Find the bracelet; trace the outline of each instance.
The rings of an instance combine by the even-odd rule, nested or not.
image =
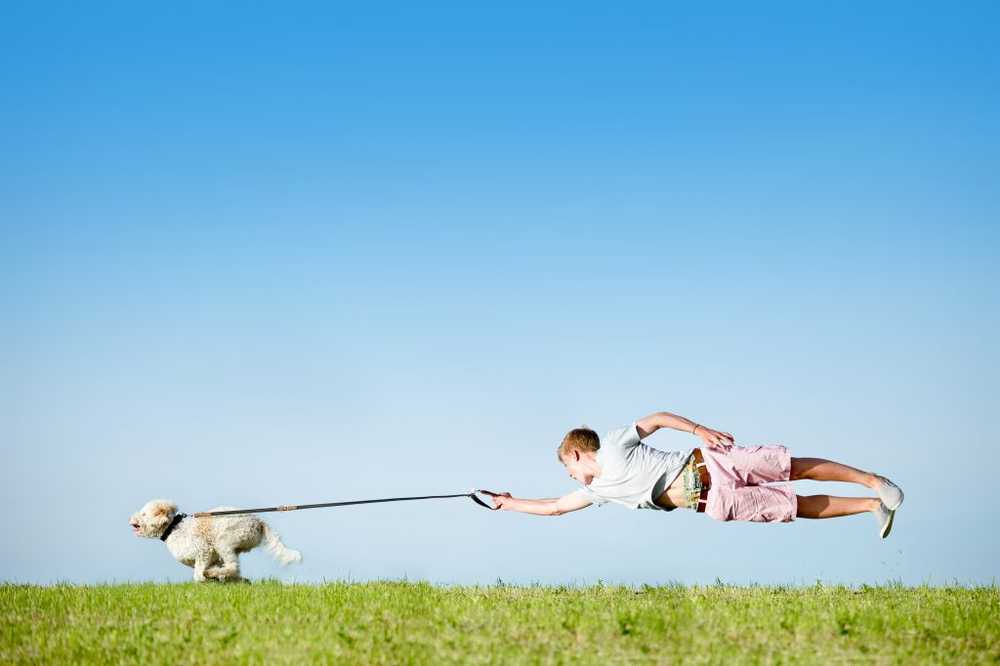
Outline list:
[[[693,434],[697,433],[696,432],[696,431],[700,424],[696,424],[691,432]]]

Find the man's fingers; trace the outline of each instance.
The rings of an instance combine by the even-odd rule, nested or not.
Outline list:
[[[724,451],[728,450],[732,445],[727,441],[722,438],[718,438],[712,443],[714,448]]]

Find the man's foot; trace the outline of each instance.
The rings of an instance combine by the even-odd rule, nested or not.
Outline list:
[[[891,511],[897,511],[903,501],[904,496],[902,490],[888,479],[884,477],[876,475],[876,486],[874,487],[886,508]]]
[[[880,500],[878,507],[873,511],[879,526],[880,536],[883,540],[888,536],[891,530],[894,518],[895,511],[888,509],[884,503]]]

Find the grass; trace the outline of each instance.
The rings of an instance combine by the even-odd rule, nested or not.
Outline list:
[[[285,664],[318,663],[354,664],[523,663],[871,663],[1000,663],[1000,594],[997,587],[809,586],[664,586],[518,587],[512,586],[452,587],[410,582],[332,583],[320,585],[289,585],[268,579],[250,584],[133,584],[97,586],[0,584],[0,663]]]

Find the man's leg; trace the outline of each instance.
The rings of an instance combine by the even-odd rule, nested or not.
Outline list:
[[[858,498],[821,495],[803,496],[797,495],[797,517],[818,519],[852,515],[859,513],[875,511],[880,503],[880,498]]]
[[[875,490],[877,483],[877,475],[832,461],[818,458],[803,458],[791,457],[791,480],[806,479],[820,481],[839,481],[857,483]]]

